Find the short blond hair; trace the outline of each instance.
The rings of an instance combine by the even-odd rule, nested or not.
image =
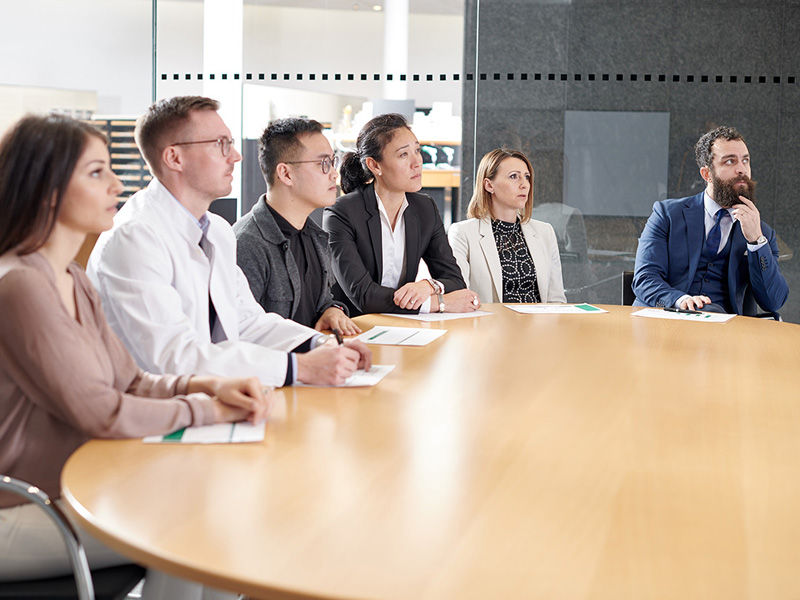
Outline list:
[[[508,158],[517,158],[525,163],[531,175],[531,183],[525,205],[519,220],[524,223],[530,220],[533,206],[533,186],[534,170],[530,161],[522,151],[499,148],[489,152],[483,156],[477,170],[473,194],[467,209],[467,217],[480,219],[491,217],[492,194],[485,189],[484,183],[485,179],[493,180],[496,176],[501,163]]]

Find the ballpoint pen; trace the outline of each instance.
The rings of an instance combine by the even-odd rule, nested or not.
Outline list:
[[[340,330],[338,329],[333,329],[332,331],[335,337],[337,342],[339,346],[343,345],[343,338]]]
[[[700,311],[685,309],[674,307],[664,307],[664,311],[673,312],[687,314],[702,314],[702,312]]]

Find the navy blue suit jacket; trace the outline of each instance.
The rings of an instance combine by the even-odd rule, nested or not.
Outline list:
[[[687,294],[696,272],[705,239],[703,192],[694,196],[656,202],[639,240],[636,257],[633,290],[637,299],[635,305],[664,307],[673,306],[680,297]],[[775,313],[782,307],[788,296],[788,286],[777,265],[778,249],[774,231],[762,221],[761,226],[768,243],[753,253],[747,252],[747,243],[741,231],[740,223],[735,220],[730,235],[730,255],[728,267],[729,304],[737,314],[754,315],[758,311],[755,302],[766,311]]]

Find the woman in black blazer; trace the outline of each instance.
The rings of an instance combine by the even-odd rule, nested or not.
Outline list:
[[[481,306],[476,293],[467,289],[448,242],[438,210],[430,197],[420,193],[422,164],[419,143],[402,115],[386,114],[371,119],[359,133],[356,152],[346,153],[341,170],[341,186],[346,195],[339,198],[334,206],[325,209],[322,226],[328,233],[335,277],[334,298],[348,304],[352,314],[388,312],[472,312]],[[432,278],[415,282],[420,260],[424,259]]]

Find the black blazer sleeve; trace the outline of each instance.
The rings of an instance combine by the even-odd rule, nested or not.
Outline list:
[[[454,256],[446,234],[440,214],[434,202],[430,197],[420,194],[424,201],[426,211],[429,215],[429,221],[420,227],[421,231],[429,231],[429,240],[426,246],[423,239],[421,245],[424,249],[422,255],[432,277],[443,284],[447,293],[457,290],[466,288],[461,271]],[[416,279],[416,271],[412,279]]]

